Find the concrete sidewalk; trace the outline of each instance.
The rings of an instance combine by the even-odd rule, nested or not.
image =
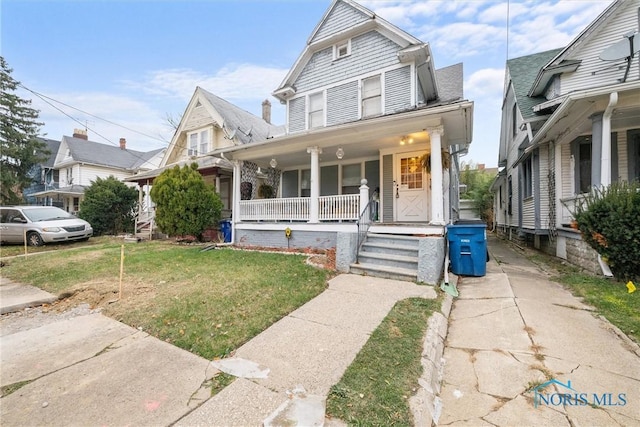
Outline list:
[[[36,287],[30,285],[18,284],[4,277],[0,276],[0,314],[5,314],[21,310],[28,307],[34,307],[53,302],[57,300],[57,297]]]
[[[486,276],[478,278],[464,277],[458,281],[459,298],[455,302],[449,320],[449,328],[444,355],[445,372],[440,396],[443,406],[438,425],[464,426],[621,426],[640,425],[640,348],[558,284],[549,280],[548,275],[507,244],[495,238],[489,238],[489,251],[491,255]]]
[[[373,332],[398,300],[412,297],[435,298],[436,294],[432,287],[420,286],[407,282],[344,274],[336,277],[330,281],[328,290],[275,324],[237,350],[234,357],[253,362],[269,372],[266,377],[248,379],[240,378],[175,425],[180,426],[252,426],[261,425],[266,420],[266,425],[321,425],[324,421],[324,401],[332,385],[338,382],[344,372]]]
[[[3,426],[45,425],[56,426],[79,425],[198,426],[294,425],[321,425],[324,421],[324,402],[331,386],[338,381],[367,340],[397,301],[411,297],[436,298],[433,287],[404,282],[353,275],[339,275],[330,281],[325,292],[282,319],[238,349],[233,358],[213,363],[84,307],[78,307],[62,315],[30,315],[38,309],[4,316],[0,321],[0,386],[28,382],[0,400],[0,417]],[[220,369],[237,368],[237,362],[243,365],[236,380],[211,399],[207,381]],[[23,287],[21,292],[25,295],[31,291],[34,299],[41,298],[38,288]]]

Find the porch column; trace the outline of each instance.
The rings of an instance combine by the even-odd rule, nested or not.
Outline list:
[[[307,152],[311,154],[310,186],[310,212],[309,223],[319,223],[319,204],[320,182],[319,154],[323,153],[321,148],[315,146],[313,147],[308,147]]]
[[[609,186],[612,181],[612,169],[611,165],[612,153],[611,128],[611,118],[614,109],[618,102],[618,93],[613,91],[610,96],[608,105],[605,110],[602,117],[602,141],[601,172],[600,184],[603,186]]]
[[[444,225],[444,204],[443,187],[442,148],[441,137],[443,134],[443,126],[430,127],[425,130],[430,134],[431,153],[431,217],[430,224],[437,225]]]
[[[220,194],[220,176],[218,173],[215,178],[215,185],[216,193]]]
[[[603,158],[603,146],[602,142],[603,134],[603,128],[602,124],[603,112],[602,112],[591,115],[592,125],[591,166],[591,186],[598,188],[601,186],[602,173],[601,168],[602,164],[599,159]]]
[[[233,174],[232,178],[233,182],[232,201],[232,214],[231,237],[231,243],[235,243],[235,225],[241,221],[240,216],[240,201],[241,199],[240,192],[241,172],[242,162],[237,160],[233,160]]]

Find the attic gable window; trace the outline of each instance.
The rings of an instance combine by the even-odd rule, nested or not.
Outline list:
[[[346,41],[335,45],[334,44],[333,51],[333,59],[335,60],[343,58],[350,55],[351,53],[351,41],[350,39]]]
[[[206,154],[209,150],[209,129],[205,129],[194,132],[188,134],[188,156],[196,156]]]

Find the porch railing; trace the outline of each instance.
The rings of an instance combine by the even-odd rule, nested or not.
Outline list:
[[[280,198],[268,199],[246,200],[240,201],[240,220],[247,221],[256,221],[260,220],[269,221],[300,221],[309,219],[309,198],[299,197],[301,198]]]
[[[370,200],[367,205],[359,216],[357,222],[358,231],[355,257],[356,263],[358,263],[360,250],[364,242],[373,218],[375,218],[375,214],[377,214],[378,201]]]
[[[308,221],[310,217],[310,197],[299,197],[297,198],[283,198],[248,200],[240,200],[240,221]],[[318,198],[318,220],[323,221],[356,221],[359,216],[359,194],[354,194],[323,196]]]
[[[319,220],[324,221],[349,220],[357,220],[359,216],[359,194],[349,194],[345,195],[341,195],[323,196],[319,197]]]
[[[578,195],[570,197],[560,199],[561,205],[561,214],[560,221],[563,226],[567,226],[571,223],[574,218],[573,213],[576,209],[576,206],[580,204],[585,197],[585,195]]]

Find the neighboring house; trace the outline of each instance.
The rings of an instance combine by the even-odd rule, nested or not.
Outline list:
[[[216,150],[241,144],[260,143],[275,136],[284,134],[284,127],[270,124],[271,108],[270,102],[265,100],[262,104],[263,114],[260,118],[199,87],[197,87],[185,111],[168,148],[164,154],[157,169],[139,172],[124,181],[137,183],[142,191],[147,194],[155,178],[165,170],[177,166],[182,166],[196,162],[199,166],[199,171],[207,183],[214,185],[223,203],[223,217],[227,218],[231,217],[232,197],[232,178],[233,164],[220,156],[216,157],[210,155]],[[153,204],[146,204],[141,207],[138,226],[148,226],[153,217]],[[276,185],[276,175],[265,170],[264,179],[267,173],[271,174],[268,182],[272,185]],[[250,197],[257,197],[258,187],[254,186]]]
[[[29,174],[33,181],[31,185],[23,190],[23,196],[27,204],[37,204],[52,205],[53,201],[46,197],[38,199],[33,194],[57,188],[59,180],[59,172],[54,167],[55,160],[61,141],[43,138],[39,138],[41,142],[46,145],[45,149],[49,152],[47,159],[33,167]]]
[[[150,170],[158,167],[164,150],[160,149],[147,152],[143,152],[127,149],[125,138],[120,138],[119,147],[89,141],[86,131],[75,129],[73,137],[63,136],[56,151],[52,154],[53,163],[49,170],[51,179],[47,182],[47,186],[44,190],[30,194],[37,204],[55,205],[71,213],[77,213],[86,188],[92,184],[97,178],[107,178],[111,175],[120,180],[140,170]]]
[[[581,239],[579,233],[571,228],[572,213],[577,202],[594,187],[606,186],[615,181],[629,181],[640,178],[640,66],[638,62],[640,0],[616,0],[564,49],[552,50],[507,61],[499,156],[499,166],[503,167],[494,185],[497,230],[509,238],[530,244],[592,271],[600,271],[597,254]]]

